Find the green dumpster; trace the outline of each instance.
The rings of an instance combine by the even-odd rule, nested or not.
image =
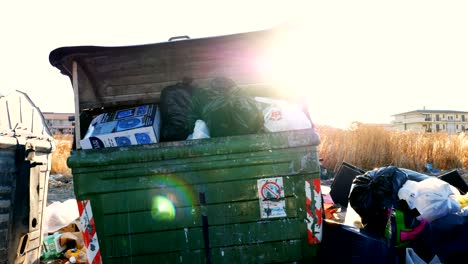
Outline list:
[[[75,94],[76,108],[76,147],[68,160],[74,179],[74,188],[77,200],[90,200],[101,255],[103,263],[256,263],[311,262],[318,259],[318,244],[321,238],[322,212],[317,148],[320,140],[314,129],[307,129],[224,137],[94,149],[81,149],[79,144],[90,122],[90,118],[103,111],[146,103],[158,103],[162,87],[188,77],[200,84],[219,75],[219,69],[223,70],[223,75],[232,78],[242,87],[260,95],[275,93],[256,72],[246,70],[246,63],[265,48],[274,31],[268,30],[232,35],[126,47],[67,47],[54,50],[50,55],[50,63],[70,77]]]

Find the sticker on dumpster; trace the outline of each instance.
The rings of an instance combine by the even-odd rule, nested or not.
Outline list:
[[[260,205],[260,212],[261,218],[267,218],[286,217],[285,206],[284,193],[283,180],[280,176],[275,178],[271,178],[261,179],[257,180],[258,192],[259,201]]]

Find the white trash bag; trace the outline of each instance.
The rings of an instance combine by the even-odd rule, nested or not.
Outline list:
[[[409,208],[413,209],[416,208],[420,214],[421,217],[429,222],[452,213],[455,213],[461,210],[460,203],[456,200],[456,196],[460,194],[458,190],[448,183],[435,177],[432,177],[419,182],[408,180],[400,189],[398,193],[398,198],[405,200],[408,204]]]
[[[188,136],[187,139],[187,140],[198,139],[210,138],[210,135],[209,130],[206,123],[202,120],[196,120],[193,133]]]
[[[76,199],[70,199],[63,202],[59,202],[57,201],[52,203],[45,208],[44,213],[44,227],[43,232],[44,234],[53,233],[62,228],[67,226],[79,217],[79,211]]]
[[[264,116],[264,127],[267,132],[275,132],[293,130],[307,129],[312,128],[312,123],[303,111],[300,105],[293,104],[286,101],[280,100],[275,100],[267,98],[261,97],[255,97],[255,100],[260,103],[264,106],[262,111]]]

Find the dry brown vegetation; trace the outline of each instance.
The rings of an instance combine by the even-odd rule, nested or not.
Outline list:
[[[71,176],[71,171],[67,166],[66,162],[69,156],[72,145],[73,140],[73,136],[69,134],[64,134],[62,135],[55,135],[54,137],[56,148],[52,154],[51,174],[61,174],[65,176]]]
[[[450,135],[441,132],[435,133],[427,133],[411,131],[396,131],[377,126],[372,126],[356,123],[352,128],[345,130],[322,126],[316,127],[321,139],[319,147],[319,155],[323,160],[324,167],[337,171],[343,160],[365,170],[370,170],[374,168],[392,165],[417,171],[422,171],[427,161],[432,161],[435,169],[446,170],[460,168],[468,168],[468,134]],[[66,163],[72,144],[72,135],[55,135],[56,149],[52,155],[52,166],[51,173],[71,176],[71,172]]]
[[[460,168],[468,168],[468,135],[463,133],[456,135],[449,135],[443,132],[429,133],[410,131],[400,131],[390,130],[383,127],[367,125],[356,123],[349,129],[345,130],[328,127],[318,127],[317,130],[321,138],[321,143],[319,146],[319,155],[323,160],[324,166],[336,171],[343,161],[345,161],[363,169],[368,170],[380,167],[392,165],[417,171],[423,171],[424,166],[428,160],[433,164],[434,168],[441,170],[446,170]]]

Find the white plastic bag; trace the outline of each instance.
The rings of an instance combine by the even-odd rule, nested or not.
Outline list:
[[[420,214],[422,218],[430,222],[451,213],[455,213],[461,210],[460,205],[456,199],[456,195],[460,195],[459,191],[448,183],[437,178],[432,177],[419,182],[417,182],[408,180],[400,189],[398,193],[399,198],[407,201],[409,208],[413,209],[416,208]]]
[[[196,120],[194,129],[193,133],[188,136],[186,140],[197,139],[210,138],[210,135],[209,130],[206,124],[203,120]]]
[[[264,127],[267,132],[275,132],[293,130],[305,129],[312,128],[312,125],[309,119],[303,111],[299,105],[291,104],[285,101],[279,100],[275,100],[267,98],[259,97],[255,97],[256,101],[264,104],[265,106],[262,111],[264,116]]]
[[[54,202],[47,206],[44,211],[44,232],[45,234],[49,233],[53,233],[62,228],[67,226],[79,217],[79,211],[76,199],[70,199],[63,202]]]
[[[428,263],[421,259],[413,249],[414,248],[406,248],[406,264],[440,264],[442,263],[438,257],[436,254],[433,259],[429,262]]]

